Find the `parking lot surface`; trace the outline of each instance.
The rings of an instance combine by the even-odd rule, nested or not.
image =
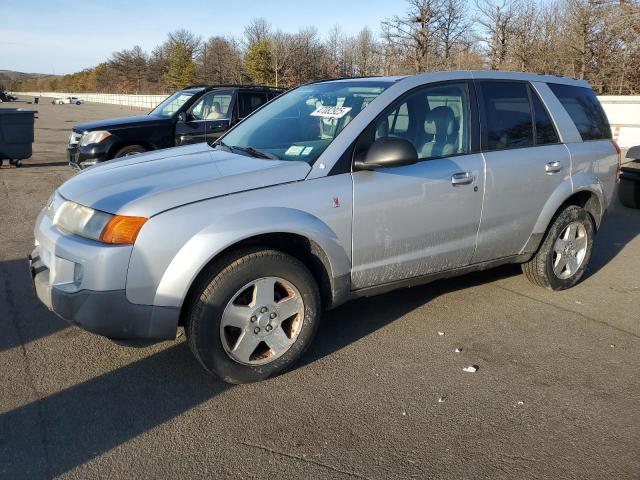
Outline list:
[[[257,384],[230,387],[205,373],[188,350],[183,338],[142,349],[126,348],[68,325],[39,304],[33,293],[25,259],[32,247],[34,219],[54,189],[74,173],[66,166],[65,147],[71,125],[77,122],[139,112],[106,105],[52,105],[48,102],[37,105],[4,104],[0,107],[31,107],[39,110],[33,156],[22,169],[0,168],[0,478],[288,478],[479,478],[628,479],[640,477],[640,214],[616,203],[598,235],[588,277],[574,289],[553,293],[530,285],[515,265],[349,303],[325,314],[318,337],[301,364],[283,376]],[[468,365],[480,366],[476,374],[462,371]]]

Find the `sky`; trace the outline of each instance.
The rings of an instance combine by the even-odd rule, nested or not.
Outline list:
[[[113,52],[139,45],[148,52],[164,41],[168,32],[185,28],[205,38],[215,35],[228,35],[241,36],[245,26],[252,18],[263,17],[276,29],[294,33],[305,26],[315,26],[323,36],[337,23],[345,33],[354,34],[367,25],[375,32],[379,31],[381,20],[406,11],[407,3],[403,0],[229,0],[225,1],[111,0],[70,1],[64,0],[2,0],[2,13],[0,17],[0,69],[33,73],[66,74],[94,66],[110,57]]]

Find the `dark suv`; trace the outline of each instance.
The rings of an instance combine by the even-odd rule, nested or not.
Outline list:
[[[263,86],[216,85],[212,86],[191,86],[172,94],[147,115],[122,117],[75,125],[69,138],[68,151],[69,164],[75,168],[84,168],[108,160],[142,152],[170,147],[215,140],[232,126],[261,106],[282,93],[285,90]]]

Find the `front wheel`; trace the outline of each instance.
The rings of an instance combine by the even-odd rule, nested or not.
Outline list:
[[[320,313],[320,299],[317,285],[312,275],[300,261],[280,251],[268,249],[253,249],[239,252],[226,258],[218,268],[212,267],[196,288],[186,321],[185,329],[189,345],[193,353],[206,370],[216,374],[227,383],[247,383],[266,379],[286,371],[302,356],[314,337],[319,323]]]
[[[584,274],[591,256],[595,230],[593,221],[589,214],[582,208],[577,206],[568,206],[558,213],[550,226],[538,251],[532,259],[522,265],[522,269],[527,278],[536,285],[552,290],[563,290],[571,287],[580,281]]]
[[[146,152],[145,148],[139,145],[131,145],[124,147],[118,151],[117,151],[113,158],[120,158],[128,156]]]

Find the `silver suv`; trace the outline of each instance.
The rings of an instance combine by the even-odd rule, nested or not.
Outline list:
[[[184,326],[190,349],[206,369],[233,383],[256,381],[283,372],[304,354],[318,327],[322,311],[356,298],[507,263],[519,263],[532,283],[555,291],[571,287],[581,279],[589,261],[595,234],[612,199],[620,158],[602,109],[587,82],[549,76],[495,72],[445,72],[405,77],[335,80],[301,86],[266,104],[211,145],[199,144],[142,154],[88,169],[61,185],[37,219],[31,268],[38,297],[58,315],[76,325],[115,340],[141,342],[174,339],[179,326]]]

